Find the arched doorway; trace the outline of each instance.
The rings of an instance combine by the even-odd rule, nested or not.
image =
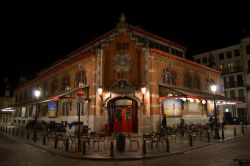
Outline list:
[[[108,116],[110,132],[109,134],[114,133],[126,132],[128,133],[133,132],[137,133],[138,131],[138,105],[136,101],[128,97],[117,97],[108,102],[107,107],[108,105]]]

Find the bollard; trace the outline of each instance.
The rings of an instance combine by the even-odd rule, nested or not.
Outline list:
[[[54,147],[56,150],[58,142],[57,134],[55,137],[55,142]]]
[[[9,128],[8,132],[9,130],[9,134],[11,134],[11,129]]]
[[[19,131],[17,127],[16,134],[17,137],[19,135]]]
[[[14,127],[12,130],[12,134],[14,137]]]
[[[193,145],[192,135],[190,133],[189,137],[190,141],[190,146],[194,146]]]
[[[28,141],[30,136],[28,135],[30,135],[28,131],[27,134],[27,139]]]
[[[237,135],[236,128],[234,126],[234,135],[236,138]]]
[[[242,126],[242,135],[244,135],[244,126]]]
[[[44,133],[43,140],[43,145],[46,145],[46,135]]]
[[[81,152],[82,150],[81,140],[79,138],[78,140],[78,152]]]
[[[7,134],[8,130],[8,129],[7,126],[5,131]]]
[[[143,155],[146,155],[146,142],[147,141],[143,140]]]
[[[222,140],[224,140],[224,130],[222,128]]]
[[[169,140],[167,136],[166,141],[166,152],[169,152]]]
[[[210,142],[210,132],[208,132],[208,142]]]
[[[114,155],[114,145],[113,141],[111,141],[110,150],[110,156],[113,157]]]
[[[69,142],[69,138],[67,138],[65,144],[65,151],[68,152]]]
[[[86,153],[86,143],[87,142],[83,141],[82,150],[82,154],[85,155]]]

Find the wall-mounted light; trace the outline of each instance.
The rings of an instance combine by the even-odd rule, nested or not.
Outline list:
[[[97,91],[100,97],[102,95],[103,89],[100,85],[97,90]]]
[[[141,91],[143,95],[146,93],[146,86],[145,85],[141,87]]]
[[[144,95],[146,92],[146,86],[144,84],[141,88],[142,96],[142,103],[144,103]]]

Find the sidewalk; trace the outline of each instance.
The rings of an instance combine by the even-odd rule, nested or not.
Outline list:
[[[42,134],[39,134],[39,139],[36,143],[32,139],[32,133],[29,134],[29,139],[26,131],[21,132],[21,131],[11,133],[7,129],[7,133],[2,131],[0,133],[1,134],[10,138],[14,140],[23,142],[57,155],[61,155],[69,158],[80,159],[105,160],[109,159],[122,160],[128,159],[132,160],[141,159],[154,158],[172,155],[186,152],[187,151],[193,150],[212,145],[226,141],[232,139],[244,136],[250,134],[250,126],[244,127],[244,135],[242,134],[242,130],[241,126],[236,126],[236,132],[237,136],[234,136],[234,127],[230,126],[225,128],[224,135],[225,139],[223,141],[222,139],[218,140],[213,139],[213,135],[212,134],[209,143],[207,137],[200,137],[192,136],[192,140],[190,137],[182,137],[177,135],[175,141],[175,137],[169,136],[169,152],[167,152],[167,147],[165,142],[156,144],[153,145],[152,150],[150,145],[146,143],[143,149],[143,143],[142,139],[138,138],[139,144],[139,148],[134,141],[130,149],[130,143],[128,138],[126,138],[125,152],[120,152],[116,150],[116,146],[114,141],[113,156],[111,156],[111,146],[106,138],[105,145],[101,142],[99,150],[96,143],[93,149],[93,142],[90,143],[91,147],[86,146],[86,153],[76,151],[76,145],[72,145],[70,144],[67,152],[65,145],[59,141],[56,149],[54,142],[50,142],[49,144],[43,145],[43,139]],[[222,134],[220,130],[220,136]],[[49,142],[48,140],[45,142]]]

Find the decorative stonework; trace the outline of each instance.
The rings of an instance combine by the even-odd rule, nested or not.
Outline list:
[[[121,72],[125,72],[123,71],[127,72],[131,70],[131,56],[130,56],[127,54],[117,54],[114,58],[114,67],[116,71]]]
[[[119,80],[117,81],[112,84],[111,84],[110,88],[109,88],[111,92],[121,94],[130,94],[135,92],[135,88],[129,81],[125,80]]]

